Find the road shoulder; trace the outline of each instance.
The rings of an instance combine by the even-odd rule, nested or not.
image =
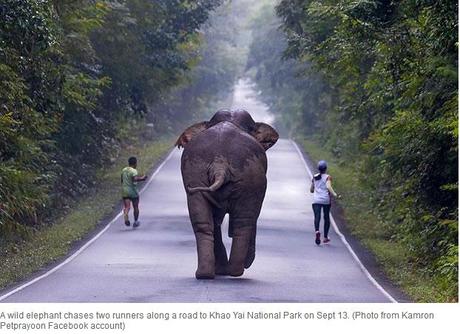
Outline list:
[[[18,247],[16,253],[12,253],[7,250],[0,250],[4,258],[9,257],[4,261],[10,261],[9,267],[5,266],[0,270],[0,275],[5,275],[2,281],[4,286],[0,290],[0,298],[6,294],[42,276],[67,261],[77,252],[105,229],[120,214],[121,202],[118,195],[119,189],[113,186],[113,179],[119,180],[118,163],[111,167],[98,185],[105,191],[111,190],[101,202],[101,191],[97,190],[78,201],[74,208],[61,218],[58,223],[45,227],[39,231],[28,240],[21,243]],[[134,150],[136,155],[149,154],[149,158],[144,160],[141,170],[146,170],[150,175],[160,167],[170,154],[173,149],[171,140],[165,139],[142,145]],[[85,223],[85,228],[78,228],[71,233],[66,234],[66,238],[57,245],[56,238],[48,236],[64,231],[72,230],[73,226],[80,223],[81,213],[77,212],[82,208],[89,210],[86,203],[101,203],[94,214]],[[150,179],[142,185],[141,190],[149,184]],[[124,160],[124,153],[119,160]],[[28,266],[25,270],[20,266]],[[132,149],[125,153],[132,153]],[[77,218],[71,218],[74,214]],[[50,250],[51,254],[45,252]]]
[[[362,244],[359,239],[354,236],[350,231],[347,225],[343,208],[337,202],[333,200],[333,204],[331,208],[331,213],[339,230],[344,236],[351,247],[358,257],[360,261],[371,275],[383,289],[387,291],[397,302],[412,302],[410,298],[395,284],[393,283],[383,271],[376,258],[373,253]],[[312,171],[316,170],[315,164],[303,147],[293,140],[299,149],[309,169]]]

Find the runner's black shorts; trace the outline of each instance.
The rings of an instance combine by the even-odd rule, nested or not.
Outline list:
[[[134,204],[139,202],[139,197],[122,197],[123,201],[124,200],[128,199],[129,200]]]

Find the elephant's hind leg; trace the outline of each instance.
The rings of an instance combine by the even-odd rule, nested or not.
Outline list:
[[[198,260],[198,266],[195,275],[197,279],[213,279],[215,275],[214,235],[214,222],[212,214],[212,209],[210,203],[199,193],[188,196],[188,201],[189,213],[196,240]]]

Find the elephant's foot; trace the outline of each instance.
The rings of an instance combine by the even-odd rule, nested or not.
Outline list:
[[[248,269],[252,264],[255,258],[255,247],[250,246],[248,250],[248,253],[245,260],[244,267],[246,269]]]
[[[215,275],[215,267],[214,260],[213,258],[211,263],[207,262],[199,262],[195,275],[196,279],[214,279]]]
[[[234,236],[232,241],[232,245],[230,254],[229,265],[229,275],[236,277],[243,275],[244,271],[245,263],[246,258],[247,258],[252,229],[251,226],[245,226],[242,228],[234,228]]]
[[[242,276],[244,272],[244,268],[242,264],[240,265],[234,265],[230,264],[228,267],[228,273],[230,276],[237,277]]]
[[[215,275],[220,276],[225,276],[229,275],[229,271],[225,268],[219,269],[219,271],[216,267],[216,271]]]
[[[229,275],[233,277],[239,277],[243,275],[244,271],[244,269],[240,270],[229,271]]]
[[[225,248],[222,243],[221,249],[219,248],[215,249],[215,260],[216,258],[215,265],[215,271],[216,275],[228,275],[228,262],[227,255],[225,249]]]
[[[215,262],[213,234],[212,229],[212,225],[204,220],[193,224],[193,228],[194,228],[197,246],[197,252],[198,258],[197,269],[195,275],[196,279],[214,279],[215,275]]]
[[[215,277],[215,273],[213,272],[209,272],[201,271],[197,270],[195,274],[196,279],[214,279]]]
[[[216,264],[215,270],[215,274],[218,275],[222,276],[229,275],[228,265],[222,265]]]

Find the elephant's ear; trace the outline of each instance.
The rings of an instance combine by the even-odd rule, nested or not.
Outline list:
[[[206,121],[204,122],[197,123],[189,127],[180,135],[175,144],[178,148],[185,147],[185,145],[189,142],[199,133],[207,129],[208,127],[208,123],[210,123]]]
[[[263,146],[265,150],[267,150],[275,144],[279,138],[279,135],[276,130],[266,123],[256,122],[256,125],[254,130],[252,133],[253,137]]]

